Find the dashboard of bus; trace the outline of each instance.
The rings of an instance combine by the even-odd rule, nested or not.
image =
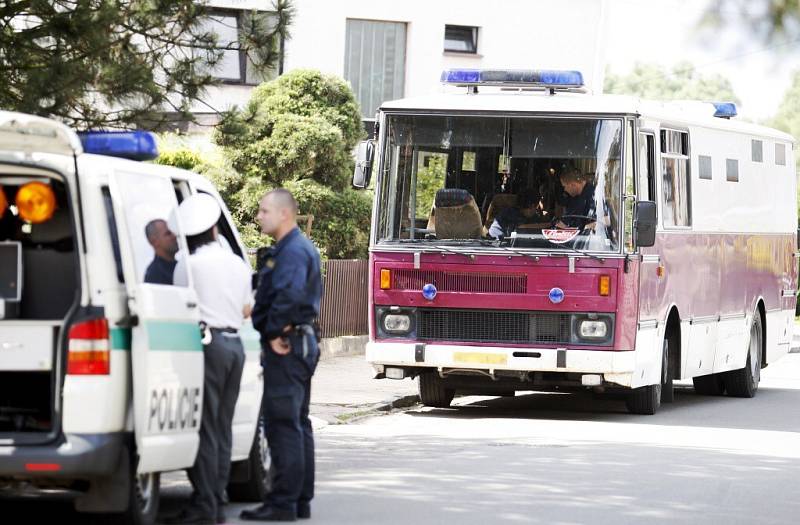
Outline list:
[[[595,252],[617,252],[620,248],[620,233],[623,123],[622,118],[469,116],[389,114],[386,118],[383,145],[379,160],[380,172],[376,185],[378,207],[375,240],[379,245],[415,244],[437,246],[466,246],[476,250],[487,245],[549,251],[580,250]]]

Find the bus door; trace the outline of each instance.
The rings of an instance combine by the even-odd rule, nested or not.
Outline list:
[[[131,320],[131,334],[134,425],[138,460],[137,470],[139,474],[180,469],[192,466],[197,452],[202,411],[204,366],[197,297],[192,287],[181,287],[163,283],[144,282],[147,268],[154,259],[154,252],[146,233],[160,232],[177,208],[176,194],[170,178],[152,173],[138,173],[117,171],[111,175],[110,186],[120,239],[120,246]],[[185,239],[176,231],[179,252],[177,258],[185,257],[188,252]],[[165,221],[158,225],[152,221]]]

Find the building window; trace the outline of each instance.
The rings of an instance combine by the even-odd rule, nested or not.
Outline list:
[[[350,83],[361,108],[362,118],[372,119],[382,102],[403,97],[405,77],[406,23],[348,19],[346,23],[346,42],[344,76]]]
[[[775,161],[776,165],[780,165],[785,166],[786,164],[786,149],[784,144],[779,144],[775,143]]]
[[[277,77],[274,71],[258,73],[254,60],[245,51],[237,49],[225,49],[220,60],[211,70],[211,74],[226,83],[256,85],[262,82]],[[226,10],[228,11],[212,11],[209,15],[203,29],[217,34],[217,46],[223,48],[232,44],[237,47],[242,28],[253,21],[247,18],[255,15],[249,11]],[[268,13],[259,13],[254,16],[270,16]]]
[[[738,160],[734,159],[726,159],[726,180],[730,182],[739,182]]]
[[[763,142],[760,140],[751,140],[752,161],[757,162],[763,162]]]
[[[699,179],[712,180],[712,162],[710,156],[704,156],[702,155],[698,157],[699,163]]]
[[[451,52],[476,54],[478,42],[478,27],[467,26],[445,25],[444,52]]]
[[[688,142],[688,133],[674,130],[661,130],[662,183],[663,207],[662,215],[665,227],[687,227],[691,225],[690,208],[690,188]]]

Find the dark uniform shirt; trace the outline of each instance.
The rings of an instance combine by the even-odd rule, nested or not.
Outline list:
[[[292,326],[311,323],[316,319],[319,313],[322,290],[319,254],[313,244],[295,228],[269,249],[265,257],[265,263],[259,275],[259,280],[252,317],[253,325],[261,334],[262,344],[267,345],[269,340],[282,335],[285,326]]]
[[[147,267],[144,279],[145,283],[172,285],[173,283],[173,276],[177,261],[168,261],[156,255],[151,263]]]
[[[563,216],[576,215],[592,217],[596,217],[595,206],[595,186],[587,182],[579,195],[573,196],[566,195],[562,201],[564,208]],[[577,217],[566,217],[562,222],[569,226],[582,228],[587,224],[594,221],[594,219],[590,220]]]

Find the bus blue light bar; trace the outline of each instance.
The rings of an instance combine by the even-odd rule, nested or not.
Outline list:
[[[441,83],[462,86],[479,85],[568,88],[580,88],[584,86],[583,76],[580,71],[570,70],[489,70],[467,69],[449,69],[443,71],[440,79]]]
[[[79,134],[85,153],[91,153],[142,161],[147,160],[152,160],[158,157],[158,151],[155,137],[152,133],[144,131],[125,131],[103,132],[81,132]]]
[[[729,118],[737,116],[737,109],[735,104],[731,102],[712,102],[715,109],[714,117]]]

